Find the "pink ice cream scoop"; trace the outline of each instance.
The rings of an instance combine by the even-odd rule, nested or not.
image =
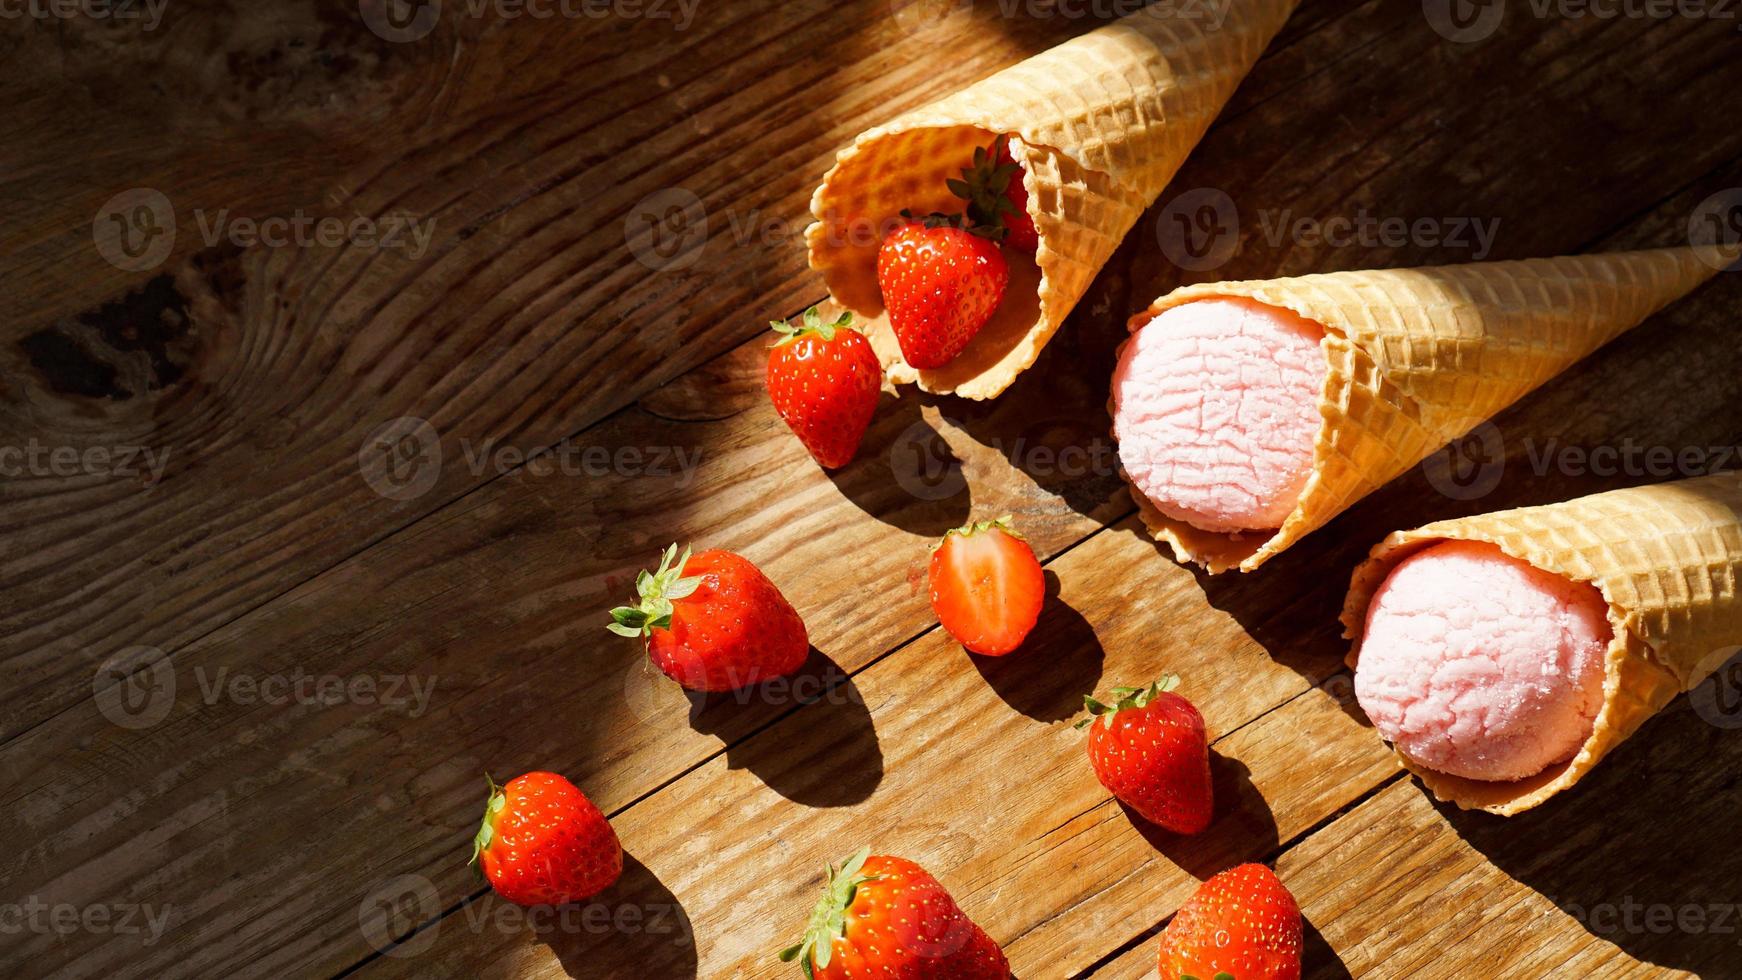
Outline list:
[[[1522,779],[1572,757],[1587,740],[1603,702],[1604,654],[1612,634],[1605,600],[1595,587],[1560,577],[1505,554],[1486,542],[1449,541],[1426,548],[1400,562],[1376,591],[1369,607],[1355,677],[1357,701],[1380,733],[1414,763],[1451,775],[1492,782]]]
[[[1274,529],[1291,513],[1312,471],[1314,446],[1321,421],[1318,404],[1329,366],[1321,347],[1324,327],[1291,312],[1242,298],[1209,298],[1167,309],[1138,330],[1123,348],[1113,381],[1114,429],[1122,465],[1131,483],[1165,515],[1211,532]]]

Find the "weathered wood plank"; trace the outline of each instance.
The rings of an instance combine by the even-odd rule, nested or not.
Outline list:
[[[77,451],[148,447],[166,463],[142,490],[140,473],[78,465],[76,475],[34,470],[0,485],[0,585],[11,599],[0,617],[0,658],[13,686],[0,710],[0,738],[14,735],[84,696],[95,668],[118,650],[142,644],[172,651],[493,477],[450,465],[401,500],[374,493],[358,466],[374,432],[395,418],[426,419],[446,460],[460,457],[460,442],[495,440],[523,450],[550,445],[735,344],[815,296],[797,240],[810,191],[837,146],[857,130],[1093,25],[1065,17],[943,21],[923,47],[907,44],[886,3],[704,3],[688,30],[645,18],[473,16],[457,2],[425,39],[396,45],[369,33],[356,10],[169,4],[159,32],[131,34],[83,20],[26,26],[15,64],[36,80],[13,122],[42,139],[8,142],[4,185],[9,261],[0,352],[0,444]],[[93,242],[93,219],[115,193],[140,186],[163,195],[147,209],[159,229],[175,218],[174,252],[160,264],[134,273],[110,265]],[[232,247],[238,221],[299,217],[413,218],[429,235],[396,248],[302,237],[283,247]],[[672,266],[626,229],[654,195],[680,187],[710,216],[705,244]],[[944,64],[929,56],[933,42],[955,53]]]
[[[854,677],[863,708],[809,706],[618,815],[615,822],[627,848],[681,904],[698,940],[694,949],[576,929],[539,938],[523,930],[473,929],[498,902],[487,897],[473,919],[463,910],[442,920],[429,949],[376,961],[363,975],[472,976],[560,976],[562,961],[579,959],[593,975],[681,975],[693,955],[705,977],[768,977],[792,971],[772,957],[812,905],[822,863],[865,842],[912,857],[940,875],[972,915],[1005,944],[1018,976],[1060,976],[1082,967],[1177,903],[1209,868],[1261,856],[1336,810],[1396,768],[1387,751],[1331,697],[1294,671],[1324,669],[1323,658],[1273,659],[1228,616],[1187,615],[1201,600],[1191,575],[1176,566],[1160,565],[1132,519],[1076,547],[1050,564],[1057,586],[1024,658],[973,660],[936,629]],[[1176,669],[1213,732],[1232,732],[1215,743],[1219,818],[1207,834],[1188,840],[1137,826],[1097,783],[1072,720],[1086,691]],[[839,794],[874,770],[882,773],[863,799]],[[737,765],[733,757],[763,760],[763,767]],[[645,904],[639,894],[604,901]],[[860,733],[859,709],[869,713],[869,728]],[[728,820],[737,833],[711,832]]]

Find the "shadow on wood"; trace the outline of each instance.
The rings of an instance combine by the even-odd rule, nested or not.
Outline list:
[[[727,748],[726,757],[730,768],[748,769],[773,790],[795,803],[818,808],[849,806],[867,799],[883,779],[883,758],[868,706],[853,679],[833,660],[813,647],[805,666],[792,677],[772,679],[742,691],[713,695],[691,722],[698,731],[712,732],[729,727],[729,719],[740,711],[766,711],[766,706],[796,705],[807,726],[807,737],[801,741],[749,737]]]
[[[692,980],[698,976],[698,955],[692,923],[674,894],[634,855],[625,854],[623,873],[617,883],[585,906],[567,906],[555,910],[551,928],[535,929],[539,941],[549,947],[570,977],[639,976]]]
[[[1133,826],[1156,851],[1196,878],[1203,880],[1243,862],[1261,860],[1280,846],[1278,828],[1267,802],[1252,784],[1248,767],[1240,761],[1223,755],[1212,748],[1209,755],[1214,799],[1213,822],[1203,833],[1187,836],[1174,833],[1152,823],[1121,802],[1120,806]]]
[[[1614,944],[1642,961],[1707,977],[1735,976],[1742,959],[1742,826],[1736,819],[1736,800],[1742,777],[1742,734],[1707,721],[1682,698],[1644,726],[1580,784],[1533,810],[1509,819],[1438,805],[1453,828],[1500,869],[1539,893],[1598,939]]]
[[[1352,974],[1313,923],[1303,917],[1302,975],[1305,980],[1351,980]]]
[[[1065,720],[1083,712],[1083,697],[1093,693],[1099,685],[1105,653],[1091,625],[1083,616],[1059,598],[1060,582],[1055,572],[1045,571],[1046,601],[1034,630],[1019,649],[1004,657],[969,655],[972,662],[988,685],[1008,706],[1037,721],[1050,722]]]

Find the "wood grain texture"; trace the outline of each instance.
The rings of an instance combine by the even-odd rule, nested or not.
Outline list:
[[[874,833],[912,844],[1033,979],[1138,964],[1142,938],[1220,864],[1268,856],[1393,776],[1375,738],[1330,703],[1343,650],[1334,625],[1349,567],[1396,526],[1642,482],[1650,476],[1537,471],[1534,455],[1552,446],[1736,446],[1742,386],[1732,327],[1742,279],[1726,275],[1498,418],[1504,477],[1486,497],[1450,499],[1420,470],[1395,482],[1254,577],[1199,579],[1133,537],[1122,489],[1106,465],[1104,390],[1124,314],[1181,281],[1475,258],[1452,244],[1272,240],[1277,221],[1359,216],[1499,219],[1492,258],[1674,242],[1707,194],[1742,184],[1742,134],[1713,111],[1742,81],[1732,33],[1716,22],[1514,18],[1482,44],[1446,44],[1409,4],[1322,2],[1301,9],[1036,367],[996,404],[886,397],[862,458],[833,479],[817,471],[767,408],[759,383],[761,324],[821,296],[786,228],[837,146],[864,127],[1092,24],[1043,15],[943,17],[925,47],[910,45],[887,4],[707,2],[689,32],[649,23],[444,20],[422,43],[383,45],[345,16],[293,6],[264,21],[240,7],[178,8],[160,37],[41,32],[6,51],[53,80],[19,104],[38,141],[4,141],[8,276],[0,338],[0,443],[169,448],[163,481],[55,475],[0,481],[2,826],[27,845],[0,873],[0,894],[76,904],[155,903],[172,914],[161,941],[92,930],[4,937],[3,959],[42,974],[312,976],[344,971],[604,975],[757,975],[809,905],[819,865]],[[674,537],[736,548],[766,568],[805,615],[817,650],[800,686],[692,705],[598,627],[635,570]],[[1185,658],[1225,757],[1217,775],[1240,806],[1197,846],[1143,839],[1079,766],[1062,715],[1103,674]],[[462,867],[485,770],[563,770],[618,817],[632,856],[616,907],[662,920],[558,923],[550,942],[491,898]],[[1058,579],[1035,657],[978,666],[936,633],[920,587],[925,543],[949,525],[1011,510]],[[435,238],[421,258],[360,248],[200,248],[193,209],[265,215],[295,211],[434,218]],[[1316,897],[1319,962],[1382,972],[1387,957],[1472,934],[1493,945],[1510,933],[1444,904],[1402,923]],[[161,188],[184,220],[175,255],[154,273],[126,276],[93,255],[90,216],[116,189]],[[1547,909],[1529,968],[1657,976],[1643,961],[1717,975],[1673,937],[1598,945]],[[678,185],[697,193],[714,222],[695,265],[658,274],[635,260],[622,225],[646,195]],[[371,429],[404,414],[430,419],[443,450],[438,482],[407,502],[374,494],[357,459]],[[1218,269],[1182,273],[1158,242],[1173,198],[1214,187],[1238,201],[1238,250]],[[1301,843],[1429,832],[1440,814],[1392,786]],[[433,684],[423,710],[409,685],[331,704],[270,704],[228,680],[303,677]],[[1543,872],[1503,846],[1440,850],[1527,908]],[[176,679],[164,720],[135,730],[109,720],[162,674]],[[163,659],[91,697],[94,665],[140,646]],[[1569,895],[1650,878],[1658,853],[1642,847],[1626,880],[1588,866]],[[1573,793],[1582,813],[1604,813],[1639,793],[1627,782]],[[756,858],[755,874],[706,876],[710,850]],[[376,958],[375,946],[421,925],[415,956]],[[516,459],[565,438],[569,472]],[[1661,751],[1728,743],[1669,727]],[[1675,861],[1735,869],[1695,847]],[[1682,800],[1694,828],[1723,819]],[[1325,867],[1317,896],[1343,883],[1345,871]],[[1408,887],[1377,868],[1372,888]]]

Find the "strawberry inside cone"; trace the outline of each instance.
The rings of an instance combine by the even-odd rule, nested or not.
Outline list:
[[[886,237],[877,254],[877,279],[890,323],[905,361],[914,368],[933,369],[946,365],[962,352],[997,311],[1009,284],[1009,268],[1000,245],[1014,232],[1032,237],[1035,229],[1024,208],[1012,199],[1011,184],[1023,195],[1019,167],[1010,156],[1007,136],[999,136],[990,147],[976,148],[972,164],[962,170],[962,179],[949,179],[948,188],[966,204],[962,213],[935,213],[919,218],[903,210],[904,222]],[[1013,239],[1012,247],[1024,247]]]

